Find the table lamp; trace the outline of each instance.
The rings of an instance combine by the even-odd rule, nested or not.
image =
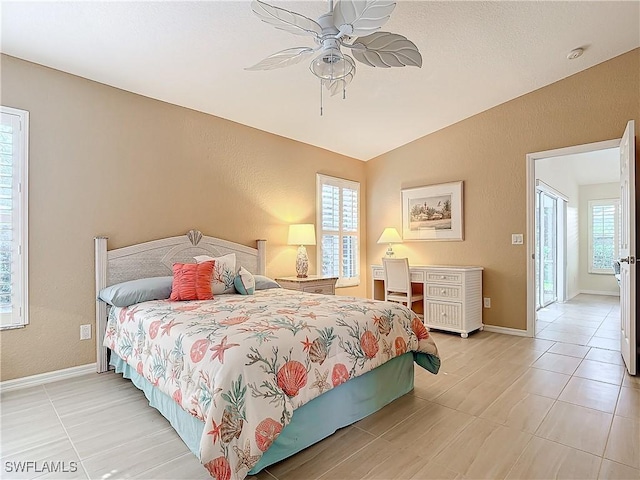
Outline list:
[[[377,242],[378,244],[382,244],[387,243],[388,247],[386,251],[386,257],[392,258],[394,254],[392,247],[392,243],[402,243],[402,239],[399,234],[396,228],[389,227],[384,229],[384,230]]]
[[[293,224],[289,226],[288,243],[290,245],[298,245],[298,247],[296,262],[296,272],[298,278],[306,278],[308,271],[308,257],[305,245],[316,245],[315,229],[313,224]]]

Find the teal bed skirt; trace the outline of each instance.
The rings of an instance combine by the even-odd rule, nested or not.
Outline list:
[[[347,426],[377,411],[389,403],[412,390],[414,382],[414,355],[409,352],[386,363],[375,369],[336,387],[316,398],[294,411],[292,421],[288,424],[249,474],[253,474],[296,453],[329,436],[340,428]],[[131,380],[135,386],[144,392],[151,406],[157,409],[171,424],[190,450],[200,459],[199,449],[204,423],[180,408],[170,397],[154,387],[132,367],[112,351],[110,363],[116,372]]]

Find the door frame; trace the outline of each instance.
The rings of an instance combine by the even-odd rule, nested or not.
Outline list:
[[[535,261],[534,257],[535,249],[535,198],[536,190],[535,167],[535,161],[549,158],[583,153],[619,147],[621,139],[610,140],[532,153],[526,154],[526,236],[527,280],[527,326],[526,335],[529,337],[535,337],[535,318],[536,314],[535,295]]]

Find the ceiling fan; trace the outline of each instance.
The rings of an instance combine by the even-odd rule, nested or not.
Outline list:
[[[260,0],[252,0],[251,8],[259,19],[277,28],[298,35],[311,36],[316,43],[316,47],[299,47],[289,48],[272,54],[246,70],[271,70],[296,64],[319,52],[312,60],[309,67],[312,73],[320,79],[322,85],[333,95],[341,91],[344,93],[347,85],[353,80],[357,69],[354,59],[368,66],[383,68],[411,66],[422,67],[422,57],[416,45],[402,35],[379,31],[389,18],[396,5],[394,0],[339,0],[335,7],[333,0],[328,0],[329,12],[320,16],[317,21],[300,14],[268,4]],[[353,57],[342,53],[341,47],[351,50]]]

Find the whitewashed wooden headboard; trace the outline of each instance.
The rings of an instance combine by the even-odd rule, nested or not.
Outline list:
[[[136,279],[172,275],[172,265],[177,262],[184,263],[193,263],[193,256],[202,255],[220,256],[230,253],[236,253],[236,268],[242,266],[254,274],[264,275],[266,268],[266,240],[257,240],[255,248],[204,235],[199,230],[191,230],[186,235],[155,240],[112,250],[107,250],[107,237],[95,237],[96,311],[96,323],[95,327],[97,362],[97,372],[101,373],[108,370],[107,359],[107,348],[102,345],[105,333],[107,320],[107,304],[97,298],[103,288],[118,283]]]

